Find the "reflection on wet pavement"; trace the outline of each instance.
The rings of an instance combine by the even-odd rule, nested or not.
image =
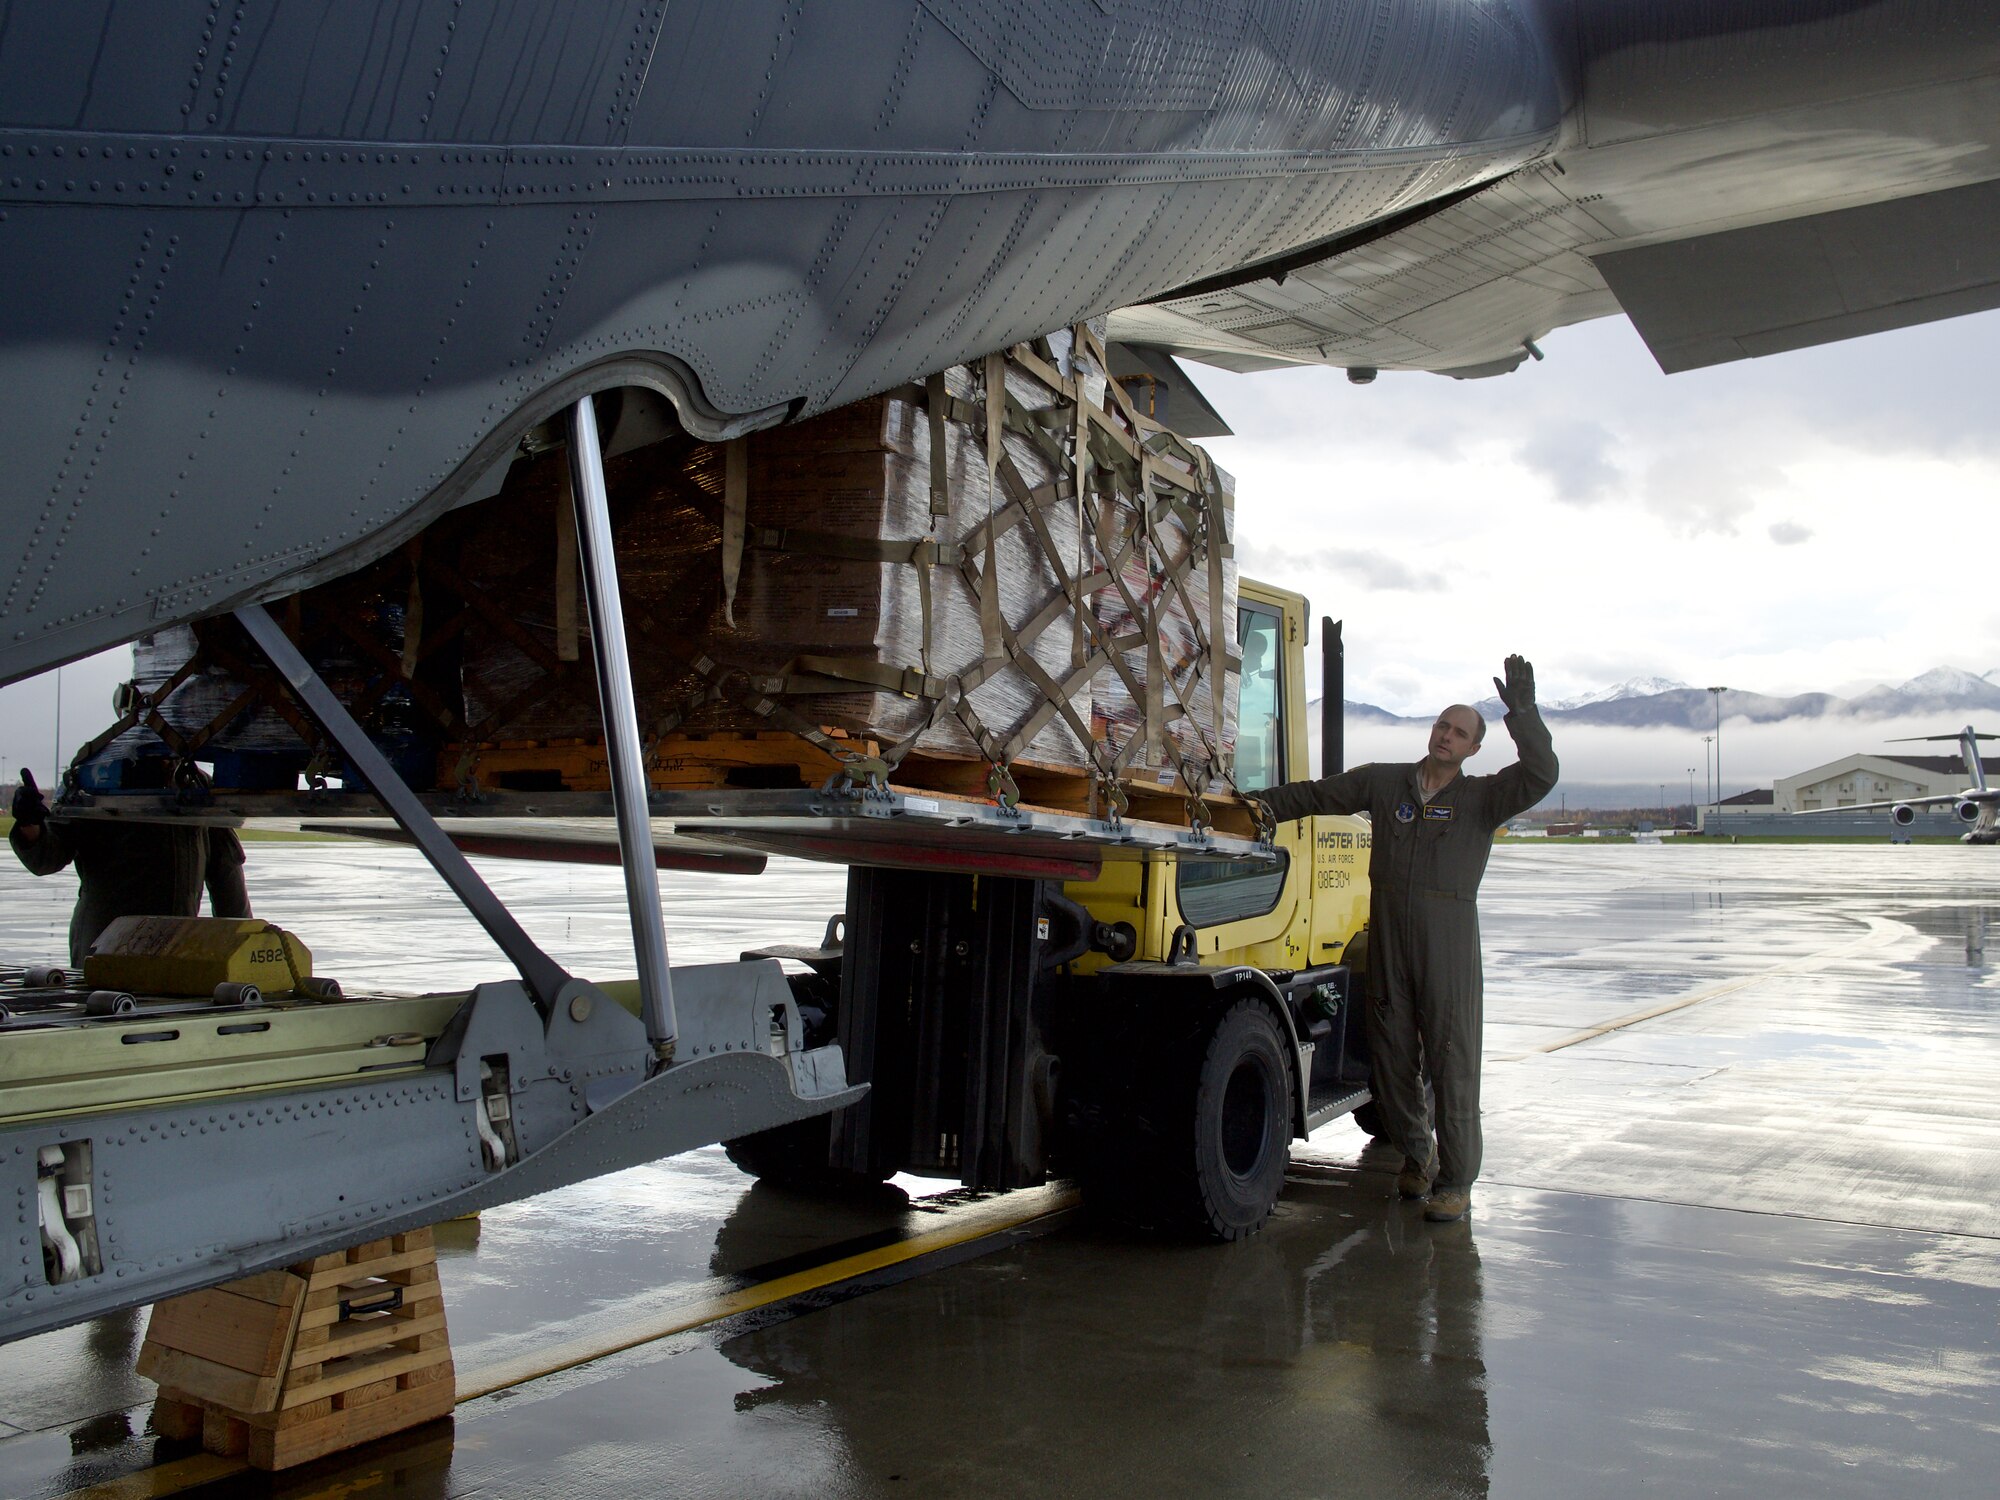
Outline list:
[[[1488,951],[1485,1101],[1488,1181],[2000,1237],[2000,996],[1994,975],[1964,955],[2000,902],[2000,868],[1989,849],[1926,846],[1610,847],[1594,850],[1512,847],[1493,866],[1481,899]],[[1537,1049],[1629,1013],[1712,991],[1713,997],[1551,1054]]]
[[[2000,901],[2000,851],[1953,848],[1512,848],[1496,855],[1481,906],[1488,948],[1487,1171],[1470,1224],[1430,1226],[1392,1195],[1395,1162],[1342,1121],[1297,1147],[1286,1199],[1264,1235],[1231,1248],[1152,1243],[1071,1222],[1052,1233],[794,1316],[781,1307],[648,1344],[461,1405],[457,1420],[285,1476],[216,1478],[200,1495],[1413,1495],[1991,1495],[2000,1379],[2000,1006],[1984,937]],[[552,1194],[439,1232],[455,1350],[466,1375],[630,1326],[792,1268],[900,1238],[964,1210],[945,1185],[906,1179],[876,1197],[834,1204],[749,1185],[712,1149]],[[2,1492],[46,1497],[134,1470],[156,1456],[131,1360],[143,1323],[127,1316],[0,1350]],[[418,933],[381,919],[430,879],[404,850],[323,847],[263,859],[263,911],[305,933],[327,971],[409,988],[463,984],[499,969],[482,936],[445,903],[421,896]],[[839,873],[808,869],[758,881],[669,881],[669,936],[678,960],[717,959],[769,940],[809,941],[840,899]],[[619,972],[623,922],[616,872],[497,866],[541,939],[586,973]],[[59,937],[67,908],[23,877],[1,876],[0,945],[18,957],[39,922]],[[161,1449],[182,1487],[214,1471]]]

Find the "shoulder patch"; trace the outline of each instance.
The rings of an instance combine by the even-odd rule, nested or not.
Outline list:
[[[1416,817],[1416,807],[1413,802],[1406,800],[1397,805],[1394,811],[1394,815],[1397,821],[1406,824],[1413,822]]]

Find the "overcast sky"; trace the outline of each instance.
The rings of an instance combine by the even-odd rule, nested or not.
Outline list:
[[[2000,488],[2000,434],[1993,402],[2000,315],[1990,314],[1667,378],[1623,317],[1552,334],[1543,363],[1474,383],[1404,373],[1355,387],[1338,371],[1290,371],[1244,376],[1202,370],[1199,383],[1238,434],[1211,447],[1238,479],[1238,531],[1244,572],[1310,594],[1317,612],[1344,618],[1349,698],[1412,714],[1488,693],[1500,658],[1516,650],[1535,660],[1544,696],[1555,699],[1651,675],[1780,694],[1904,680],[1943,663],[1980,673],[2000,666],[2000,612],[1981,539]]]
[[[2000,616],[1983,539],[2000,485],[2000,432],[1993,412],[2000,313],[1666,378],[1622,317],[1558,332],[1545,341],[1546,361],[1476,383],[1402,373],[1356,388],[1338,371],[1300,370],[1241,376],[1196,367],[1197,381],[1238,433],[1211,446],[1238,481],[1238,532],[1244,572],[1309,594],[1317,611],[1345,619],[1349,697],[1413,715],[1486,692],[1504,654],[1520,650],[1536,663],[1544,698],[1564,698],[1643,675],[1781,694],[1904,680],[1936,665],[2000,668]],[[1698,740],[1657,734],[1572,737],[1566,781],[1666,781],[1701,763]],[[1955,725],[1890,726],[1832,744],[1815,728],[1732,731],[1732,789],[1868,747],[1887,735]],[[55,734],[52,676],[0,690],[0,773],[50,764]],[[109,719],[109,693],[130,659],[117,653],[64,672],[63,754]],[[1421,754],[1394,732],[1360,737],[1349,758]]]

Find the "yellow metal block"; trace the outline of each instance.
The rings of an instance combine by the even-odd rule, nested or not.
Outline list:
[[[114,920],[97,940],[84,963],[85,980],[93,987],[162,996],[207,997],[222,983],[254,984],[266,994],[286,994],[311,975],[311,953],[296,937],[261,919],[130,916]]]

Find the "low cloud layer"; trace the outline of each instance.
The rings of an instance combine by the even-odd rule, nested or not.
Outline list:
[[[1629,801],[1632,787],[1664,787],[1668,804],[1687,802],[1691,780],[1696,801],[1704,800],[1715,786],[1712,752],[1699,735],[1677,730],[1561,725],[1551,726],[1562,769],[1561,787],[1572,806],[1603,805],[1601,789],[1616,787]],[[1728,718],[1722,724],[1722,795],[1733,795],[1859,753],[1893,755],[1954,753],[1952,744],[1896,745],[1897,739],[1952,731],[1961,726],[1928,717],[1861,721],[1845,719],[1759,724]],[[1424,724],[1348,725],[1345,736],[1347,763],[1413,761],[1426,752]],[[1497,772],[1516,757],[1503,726],[1496,723],[1468,770],[1475,773]]]

